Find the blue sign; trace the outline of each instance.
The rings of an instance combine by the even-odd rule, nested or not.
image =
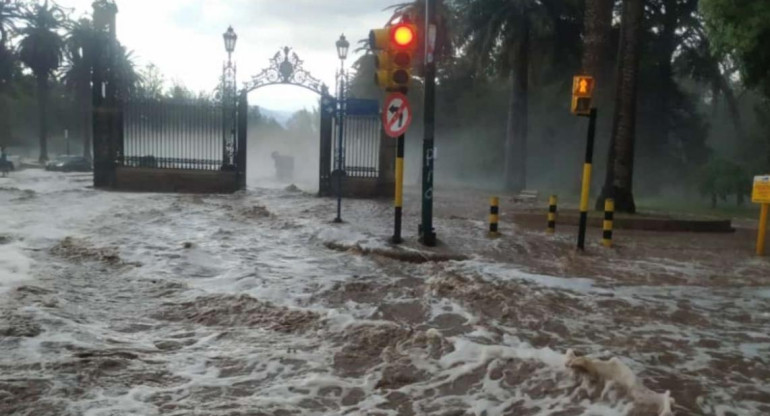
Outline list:
[[[353,116],[361,116],[380,115],[379,100],[363,99],[359,99],[349,98],[347,100],[346,115]]]

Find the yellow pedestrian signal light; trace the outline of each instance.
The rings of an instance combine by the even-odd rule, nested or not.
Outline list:
[[[571,112],[576,115],[589,115],[592,104],[592,97],[595,84],[594,78],[590,76],[575,76],[573,80]]]
[[[406,92],[410,83],[413,59],[413,54],[417,48],[418,38],[417,26],[410,23],[400,23],[380,29],[375,29],[370,32],[369,38],[370,48],[374,52],[375,62],[375,69],[374,80],[379,87],[389,91]]]
[[[573,96],[580,97],[592,97],[593,92],[594,88],[594,81],[593,77],[587,76],[575,76],[573,79]]]

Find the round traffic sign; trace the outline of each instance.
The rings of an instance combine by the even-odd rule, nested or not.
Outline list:
[[[391,137],[396,138],[404,134],[408,129],[411,124],[413,115],[412,109],[407,97],[401,93],[392,93],[387,97],[382,115],[384,129],[387,135]]]

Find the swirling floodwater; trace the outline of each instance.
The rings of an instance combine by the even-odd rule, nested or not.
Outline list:
[[[0,415],[175,415],[664,415],[770,415],[770,289],[764,286],[677,284],[622,284],[622,275],[651,276],[664,272],[691,279],[704,272],[698,262],[614,259],[614,272],[568,274],[582,262],[569,252],[566,240],[551,242],[539,233],[508,229],[501,241],[490,242],[484,238],[483,209],[478,221],[446,215],[436,220],[448,246],[460,247],[463,255],[434,261],[414,244],[398,250],[387,244],[391,211],[389,201],[345,201],[344,225],[331,225],[335,203],[289,188],[268,186],[226,196],[166,195],[102,192],[90,188],[91,176],[26,170],[0,181]],[[767,264],[747,261],[739,265],[748,277],[768,271]],[[408,208],[406,230],[416,229],[417,210]]]

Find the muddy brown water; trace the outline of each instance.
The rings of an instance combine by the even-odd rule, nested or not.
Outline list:
[[[386,244],[390,207],[386,201],[347,201],[343,228],[329,225],[334,202],[280,189],[259,189],[226,197],[114,194],[83,191],[75,178],[66,188],[44,186],[49,177],[18,178],[17,191],[0,190],[1,202],[13,204],[25,221],[9,221],[4,247],[31,260],[27,278],[0,295],[0,414],[15,415],[531,415],[657,415],[660,408],[636,401],[619,386],[566,368],[563,356],[568,349],[602,359],[617,357],[632,369],[639,381],[655,392],[671,391],[676,415],[770,415],[770,288],[770,265],[749,255],[739,233],[727,236],[638,233],[619,234],[617,250],[605,251],[593,243],[585,255],[573,251],[574,230],[565,227],[553,238],[538,229],[503,224],[503,239],[487,240],[483,213],[477,218],[466,204],[446,202],[463,195],[439,194],[437,226],[443,246],[429,254],[409,254],[404,261]],[[407,204],[406,229],[416,225],[416,206]],[[54,208],[69,220],[64,224],[46,219]],[[33,187],[35,198],[18,199],[18,193]],[[401,251],[419,249],[412,237]]]

